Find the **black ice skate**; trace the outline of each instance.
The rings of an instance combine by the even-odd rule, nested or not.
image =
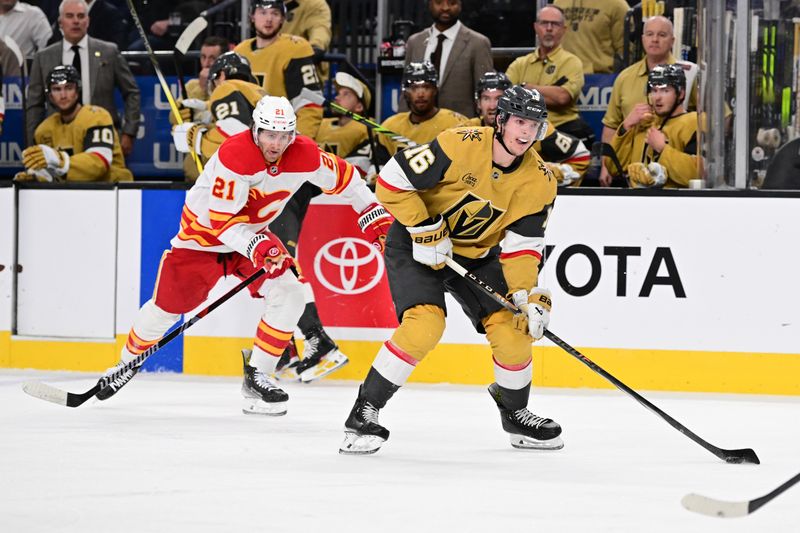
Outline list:
[[[340,454],[361,455],[372,454],[378,451],[383,443],[388,439],[390,432],[378,422],[379,409],[359,395],[345,423],[345,438],[339,450]]]
[[[349,359],[340,351],[338,347],[322,328],[315,328],[309,332],[305,339],[303,357],[296,369],[301,382],[307,383],[323,377],[348,363]]]
[[[497,404],[501,417],[502,427],[510,436],[511,445],[516,448],[525,449],[557,450],[563,448],[564,444],[560,436],[562,430],[559,424],[548,418],[540,417],[532,413],[526,408],[515,410],[506,409],[500,402],[502,395],[499,385],[493,383],[488,390]]]
[[[293,336],[290,341],[279,360],[274,373],[274,377],[282,381],[296,381],[300,379],[297,371],[297,367],[301,361],[298,354],[295,340]]]
[[[241,411],[246,414],[258,414],[272,416],[278,416],[285,415],[287,411],[288,394],[281,389],[265,374],[256,368],[248,365],[252,351],[248,349],[242,349],[244,373],[244,378],[241,391],[244,398]]]
[[[114,395],[136,375],[140,367],[139,366],[129,369],[124,372],[111,381],[108,385],[103,388],[96,394],[96,398],[100,400],[106,400]],[[105,372],[104,377],[110,376],[117,372],[125,366],[124,362],[121,361],[114,366],[110,368]]]

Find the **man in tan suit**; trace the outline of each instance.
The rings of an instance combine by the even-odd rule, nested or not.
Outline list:
[[[461,12],[461,0],[429,0],[429,8],[435,24],[409,37],[406,50],[405,64],[427,60],[436,67],[439,77],[439,85],[438,106],[452,110],[468,117],[476,117],[473,89],[484,72],[494,70],[491,54],[491,43],[487,37],[466,27],[458,19]],[[406,102],[402,98],[399,106],[401,111],[407,110]]]

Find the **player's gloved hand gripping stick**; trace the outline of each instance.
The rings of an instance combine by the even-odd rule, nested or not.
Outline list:
[[[761,464],[755,452],[751,448],[730,450],[717,447],[704,440],[672,417],[579,352],[546,328],[543,333],[545,337],[610,382],[620,390],[631,396],[639,403],[664,420],[680,432],[719,458],[733,464],[748,463]],[[522,312],[518,307],[468,271],[447,255],[444,260],[447,266],[454,270],[459,275],[471,281],[504,307],[513,313],[518,314]]]

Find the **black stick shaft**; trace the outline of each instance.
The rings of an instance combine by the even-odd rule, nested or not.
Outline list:
[[[572,347],[546,328],[544,335],[555,344],[610,382],[620,390],[631,396],[642,405],[663,419],[673,427],[683,434],[716,456],[728,462],[734,463],[751,462],[759,465],[760,461],[752,449],[730,450],[721,449],[707,442],[662,410]],[[451,257],[446,257],[445,261],[448,266],[461,276],[472,281],[486,293],[511,312],[516,314],[522,312],[515,305],[457,263]]]

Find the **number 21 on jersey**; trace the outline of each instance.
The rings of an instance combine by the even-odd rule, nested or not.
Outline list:
[[[227,182],[220,177],[216,177],[212,190],[212,195],[217,198],[225,200],[234,200],[234,193],[235,181],[229,181]]]

